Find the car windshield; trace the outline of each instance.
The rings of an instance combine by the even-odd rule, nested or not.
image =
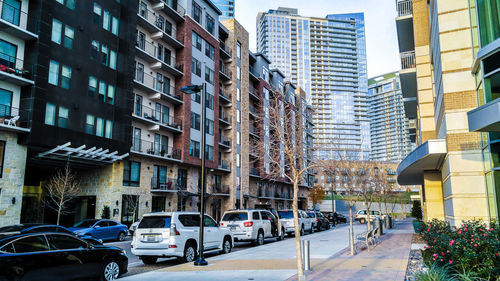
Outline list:
[[[81,221],[75,224],[74,227],[83,228],[89,228],[93,226],[98,220],[85,220]]]
[[[137,228],[139,229],[148,228],[170,228],[171,224],[171,216],[146,216],[141,220]]]
[[[278,214],[280,219],[288,219],[293,218],[293,212],[291,211],[279,211]]]
[[[227,213],[223,216],[222,221],[241,221],[248,220],[248,214],[245,212],[230,212],[232,213]]]
[[[316,216],[316,214],[314,213],[307,213],[309,218],[315,218]]]

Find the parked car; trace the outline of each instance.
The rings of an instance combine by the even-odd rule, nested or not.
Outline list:
[[[294,233],[294,228],[293,211],[291,210],[281,210],[279,211],[278,212],[279,218],[287,234],[290,235]],[[300,235],[304,235],[306,231],[310,232],[310,233],[314,232],[313,225],[313,220],[309,218],[306,212],[302,210],[298,210],[298,212],[299,218],[298,218],[300,226],[299,225]]]
[[[356,221],[358,221],[362,224],[366,223],[368,219],[368,214],[367,210],[359,210],[354,217],[355,222]],[[370,220],[372,221],[376,219],[374,218],[383,218],[383,216],[379,211],[375,211],[371,210],[370,213]]]
[[[132,237],[140,221],[137,221],[132,224],[131,225],[129,228],[129,232]]]
[[[61,233],[25,233],[21,234],[5,235],[0,236],[0,280],[46,280],[50,281],[65,280],[115,280],[121,275],[127,272],[128,260],[124,250],[119,248],[100,245],[93,245],[72,235]]]
[[[156,213],[144,214],[134,234],[131,246],[132,253],[136,255],[142,260],[144,264],[154,264],[159,257],[176,257],[186,262],[190,262],[195,260],[197,256],[197,249],[199,234],[200,218],[200,214],[195,212],[158,212]],[[204,215],[204,251],[211,251],[217,250],[223,253],[227,253],[231,252],[234,240],[231,232],[228,228],[220,227],[210,216]]]
[[[123,224],[117,222],[113,220],[105,219],[88,219],[79,222],[72,227],[67,228],[72,231],[79,236],[88,234],[103,240],[116,240],[121,241],[125,240],[128,230],[127,226]]]
[[[72,235],[77,236],[76,234],[64,227],[58,225],[54,225],[38,223],[24,223],[26,224],[21,224],[6,226],[0,228],[0,235],[22,234],[27,233],[37,233],[52,232],[63,233]],[[78,235],[79,238],[88,242],[95,245],[102,245],[102,240],[93,236],[89,234],[84,234],[82,235]]]
[[[313,219],[313,226],[316,231],[318,231],[330,229],[330,223],[328,219],[320,212],[314,211],[307,211],[308,216]]]
[[[278,219],[268,210],[263,210],[250,209],[246,210],[236,210],[226,211],[221,219],[220,226],[229,228],[233,235],[235,241],[251,241],[258,245],[264,244],[265,238],[278,238],[278,240],[284,239],[284,234],[285,232]]]
[[[348,222],[348,218],[345,216],[339,213],[337,213],[337,223],[346,223]],[[322,214],[331,222],[329,223],[334,223],[334,217],[333,212],[322,212]]]

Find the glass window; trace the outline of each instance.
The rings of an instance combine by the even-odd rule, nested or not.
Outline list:
[[[215,83],[214,82],[214,71],[210,69],[210,68],[206,66],[205,69],[205,81],[211,84]]]
[[[104,119],[102,118],[97,118],[96,129],[96,135],[102,137],[103,137],[104,133]]]
[[[111,104],[114,104],[115,91],[115,87],[112,85],[108,85],[108,89],[107,96],[105,101]]]
[[[495,40],[500,37],[500,0],[477,0],[477,9],[479,25],[479,30],[481,42],[482,48]]]
[[[111,31],[113,34],[118,36],[119,26],[119,21],[116,17],[112,17],[112,29]]]
[[[215,35],[215,21],[213,17],[211,17],[207,12],[206,17],[206,27],[207,31],[214,35]]]
[[[206,119],[206,126],[205,128],[206,134],[212,135],[213,137],[214,133],[214,122],[212,120],[208,119]]]
[[[94,1],[93,12],[100,17],[102,14],[102,9],[100,5],[95,2]]]
[[[2,40],[0,40],[0,64],[5,65],[6,65],[11,68],[16,68],[16,62],[17,46],[6,41]]]
[[[179,215],[179,220],[184,227],[199,227],[200,225],[200,215]]]
[[[193,58],[192,59],[192,73],[197,75],[197,76],[201,77],[201,64],[197,59]]]
[[[100,51],[99,53],[100,47],[100,43],[98,41],[94,40],[93,40],[91,44],[91,58],[94,60],[99,61]]]
[[[109,63],[109,67],[112,69],[116,70],[117,54],[115,51],[111,50],[110,52]]]
[[[190,142],[190,148],[189,152],[190,156],[198,157],[199,159],[200,155],[200,142],[199,142],[192,140]]]
[[[109,11],[105,10],[104,9],[103,18],[103,27],[104,29],[109,31],[110,30],[110,26],[111,22],[110,24],[111,17]]]
[[[209,145],[206,145],[205,150],[205,159],[208,160],[212,161],[213,159],[213,146]]]
[[[114,122],[110,120],[106,120],[106,121],[105,138],[112,139],[113,123]]]
[[[76,5],[76,0],[66,0],[66,7],[67,7],[72,10],[74,10]]]
[[[54,126],[55,125],[55,121],[56,107],[55,105],[51,103],[47,103],[46,106],[45,120],[45,124]]]
[[[171,224],[171,216],[145,216],[140,222],[137,228],[141,229],[144,228],[148,229],[149,228],[170,228]],[[184,217],[179,215],[179,219],[182,223],[181,217]]]
[[[201,96],[200,92],[196,92],[196,93],[191,94],[191,98],[194,102],[198,103],[201,103]]]
[[[61,83],[61,87],[65,89],[69,89],[70,87],[71,76],[72,70],[71,68],[63,65],[62,68]]]
[[[207,42],[205,44],[205,55],[211,59],[214,60],[215,51],[213,46]]]
[[[252,219],[255,220],[260,220],[259,212],[253,212],[252,215]]]
[[[63,43],[64,47],[69,48],[67,49],[72,49],[73,45],[74,33],[74,29],[71,27],[67,25],[65,26],[64,37],[64,41]]]
[[[59,107],[58,118],[58,126],[62,128],[67,128],[67,122],[69,115],[69,110],[66,108],[61,106]]]
[[[200,115],[196,113],[192,112],[191,113],[191,128],[196,130],[200,130]]]
[[[102,99],[104,100],[104,98],[106,95],[107,86],[105,82],[101,80],[100,82],[99,80],[99,94],[102,95]]]
[[[13,92],[5,90],[0,88],[0,117],[5,117],[10,118],[11,116],[11,108]]]
[[[217,224],[213,219],[206,215],[204,215],[204,226],[209,227],[217,227]]]
[[[53,19],[52,24],[52,29],[51,40],[56,43],[59,44],[61,43],[62,29],[62,23],[59,21],[55,19]]]
[[[208,93],[206,93],[206,102],[205,100],[206,107],[213,110],[214,106],[214,96],[212,94]]]
[[[94,134],[95,123],[95,119],[93,115],[86,114],[86,123],[85,132],[88,134]]]
[[[4,0],[3,2],[2,9],[1,18],[15,25],[19,26],[20,21],[20,17],[21,1],[17,0]]]
[[[192,43],[193,47],[194,47],[200,51],[202,50],[202,41],[203,39],[195,32],[193,32],[192,35]]]
[[[49,75],[48,80],[49,84],[56,85],[56,86],[58,85],[59,67],[59,63],[55,61],[51,60],[49,64]]]
[[[202,10],[200,6],[194,1],[193,0],[192,9],[193,15],[193,19],[199,23],[201,26],[202,22],[201,23],[202,16]]]
[[[107,46],[105,45],[101,45],[101,63],[107,66],[108,64],[109,50]]]
[[[123,185],[126,186],[139,186],[140,182],[140,174],[141,164],[140,162],[128,161],[124,161],[124,166]]]
[[[31,236],[14,241],[13,243],[16,253],[24,253],[33,252],[48,251],[49,249],[47,242],[44,235],[39,235],[37,236]]]
[[[53,234],[55,235],[47,235],[51,248],[55,250],[77,249],[86,249],[88,245],[84,242],[80,240],[70,236],[64,235],[57,235]]]

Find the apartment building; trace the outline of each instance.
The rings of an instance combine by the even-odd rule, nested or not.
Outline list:
[[[220,16],[220,20],[225,20],[227,19],[234,18],[235,14],[235,1],[237,0],[213,0],[212,2],[214,3],[221,12],[223,14]]]
[[[453,1],[435,0],[431,1],[415,0],[411,3],[412,30],[398,30],[399,37],[412,31],[414,38],[417,87],[417,147],[398,165],[398,182],[402,185],[422,185],[421,194],[425,219],[429,220],[435,218],[448,221],[453,225],[459,225],[462,221],[472,219],[489,220],[488,195],[488,185],[484,175],[485,164],[490,162],[488,154],[483,164],[483,156],[481,135],[473,131],[477,129],[472,120],[468,119],[467,112],[474,110],[483,99],[481,85],[476,84],[476,78],[471,71],[471,67],[480,61],[473,60],[473,53],[477,51],[478,44],[473,42],[471,35],[476,28],[476,22],[470,19],[469,5],[474,1],[461,0]],[[398,1],[398,8],[404,7],[405,1]]]
[[[368,84],[368,97],[370,108],[368,115],[370,119],[370,130],[371,148],[370,161],[379,161],[400,162],[412,149],[410,142],[409,129],[409,122],[404,110],[404,105],[399,72],[394,72],[369,79]]]
[[[315,142],[317,156],[321,158],[330,159],[334,158],[368,160],[370,151],[370,127],[368,118],[366,53],[364,23],[364,15],[360,13],[328,15],[324,18],[306,17],[299,15],[297,9],[280,7],[257,15],[257,50],[269,57],[272,62],[271,67],[278,69],[296,85],[304,89],[307,94],[306,98],[315,108],[314,118]]]

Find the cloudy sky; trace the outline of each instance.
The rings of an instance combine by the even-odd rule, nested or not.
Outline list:
[[[365,12],[365,27],[367,42],[368,77],[372,77],[390,72],[400,70],[399,54],[395,22],[396,13],[395,0],[235,0],[236,9],[235,14],[236,19],[250,32],[250,47],[254,52],[256,48],[256,19],[257,13],[267,11],[270,9],[276,9],[280,6],[285,7],[298,8],[299,15],[306,16],[324,17],[328,14],[360,12]]]

